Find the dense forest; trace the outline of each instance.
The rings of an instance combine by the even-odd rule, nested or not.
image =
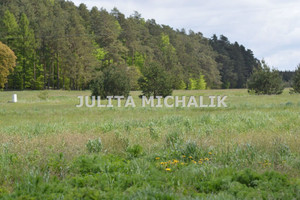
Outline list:
[[[77,90],[89,88],[89,84],[103,67],[108,67],[113,65],[126,70],[126,74],[130,79],[132,91],[138,89],[137,79],[143,74],[143,68],[153,62],[158,63],[171,77],[173,89],[191,89],[191,84],[194,80],[205,79],[206,88],[244,88],[249,77],[255,68],[259,68],[261,64],[259,60],[254,57],[253,52],[236,42],[232,43],[222,34],[219,38],[215,35],[210,38],[206,38],[199,32],[180,30],[175,30],[169,26],[157,24],[154,19],[145,20],[137,11],[127,18],[116,8],[109,12],[102,8],[93,7],[90,11],[84,4],[75,7],[73,2],[62,0],[0,0],[0,41],[10,47],[17,57],[17,65],[9,77],[4,89],[68,89]]]

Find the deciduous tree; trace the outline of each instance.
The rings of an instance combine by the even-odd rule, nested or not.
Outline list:
[[[0,88],[3,88],[5,83],[7,82],[7,76],[13,71],[16,64],[16,57],[13,51],[7,46],[1,42],[0,43]]]

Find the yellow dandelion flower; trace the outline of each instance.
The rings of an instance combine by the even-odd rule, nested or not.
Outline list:
[[[187,156],[183,155],[181,156],[184,158]]]
[[[179,160],[174,159],[173,161],[175,164],[180,162],[179,161]]]
[[[181,162],[181,165],[184,165],[186,163]]]
[[[202,161],[198,161],[199,164],[203,164],[203,162]]]
[[[194,160],[191,161],[195,164],[198,163]]]
[[[209,155],[212,155],[212,152],[208,152]]]
[[[203,161],[202,157],[200,160],[201,161]]]
[[[205,158],[206,161],[209,161],[209,158]]]
[[[158,160],[161,158],[159,157],[154,158],[157,160]]]
[[[167,168],[164,170],[168,171],[171,171],[171,168]]]
[[[194,157],[190,156],[188,157],[191,159]]]

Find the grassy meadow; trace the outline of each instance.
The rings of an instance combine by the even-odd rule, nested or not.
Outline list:
[[[90,91],[34,91],[0,92],[0,199],[154,199],[300,199],[300,94],[290,95],[287,89],[280,95],[249,95],[245,89],[238,90],[173,91],[173,96],[204,96],[215,95],[228,96],[226,101],[228,108],[159,108],[141,107],[141,101],[138,97],[139,92],[131,92],[137,107],[89,108],[75,108],[79,102],[77,96],[91,95]],[[18,94],[18,103],[8,103],[14,93]]]

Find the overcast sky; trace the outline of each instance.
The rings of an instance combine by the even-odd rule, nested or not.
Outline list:
[[[232,42],[236,41],[254,52],[255,57],[259,59],[265,59],[267,63],[271,66],[281,70],[294,70],[300,62],[300,0],[204,0],[85,0],[71,0],[77,5],[84,2],[90,8],[96,5],[99,9],[104,8],[110,12],[115,6],[127,17],[137,11],[146,19],[155,19],[158,24],[165,24],[177,29],[185,28],[187,31],[191,29],[196,32],[202,32],[204,36],[209,38],[214,34],[219,35],[223,34]]]

